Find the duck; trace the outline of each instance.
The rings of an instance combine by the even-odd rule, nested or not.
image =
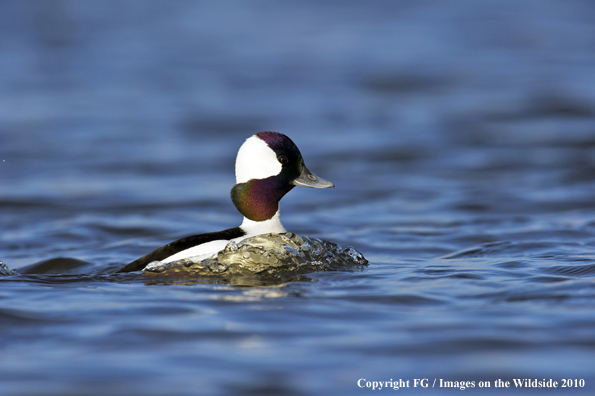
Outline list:
[[[241,145],[236,158],[235,167],[236,183],[231,190],[231,199],[236,208],[244,217],[240,226],[219,231],[189,236],[177,240],[156,249],[128,264],[116,272],[121,273],[141,271],[149,264],[156,261],[163,263],[186,259],[202,260],[214,255],[225,248],[231,241],[238,242],[249,237],[271,233],[283,233],[287,232],[281,222],[279,204],[281,198],[296,186],[315,188],[328,188],[335,187],[333,183],[315,175],[305,165],[304,160],[296,144],[286,135],[278,132],[264,131],[251,136]]]

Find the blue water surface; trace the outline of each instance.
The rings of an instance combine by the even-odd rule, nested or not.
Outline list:
[[[424,394],[524,395],[529,394],[590,395],[595,394],[595,3],[587,1],[320,1],[46,1],[0,1],[0,260],[19,275],[0,275],[0,395],[350,395],[390,393],[395,389],[372,390],[373,381],[410,381],[397,392]],[[296,280],[251,286],[201,280],[158,281],[137,274],[115,275],[113,271],[157,247],[183,236],[237,226],[242,219],[230,200],[236,151],[246,138],[263,129],[287,133],[298,145],[310,170],[336,184],[335,190],[294,189],[281,201],[284,226],[294,233],[357,248],[370,261],[367,269],[308,273]],[[516,388],[513,379],[556,380],[559,387],[551,390]],[[510,381],[510,388],[494,388],[496,380]],[[454,388],[440,387],[441,381],[457,382]],[[428,379],[428,389],[413,380]],[[573,388],[560,388],[571,379]]]

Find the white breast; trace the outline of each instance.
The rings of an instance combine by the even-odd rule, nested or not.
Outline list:
[[[278,209],[275,214],[271,219],[263,221],[254,221],[244,217],[241,227],[246,233],[246,237],[270,233],[283,233],[287,232],[281,223],[280,218],[280,213]]]

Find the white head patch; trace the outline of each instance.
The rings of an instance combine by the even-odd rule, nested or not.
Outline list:
[[[252,179],[262,179],[279,174],[282,169],[281,163],[277,160],[277,156],[273,150],[262,140],[258,136],[254,135],[247,139],[240,148],[236,159],[235,170],[237,184],[246,182]]]

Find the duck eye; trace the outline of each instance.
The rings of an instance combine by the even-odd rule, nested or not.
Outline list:
[[[280,155],[276,158],[278,158],[278,160],[281,164],[285,164],[289,162],[289,159],[284,155]]]

